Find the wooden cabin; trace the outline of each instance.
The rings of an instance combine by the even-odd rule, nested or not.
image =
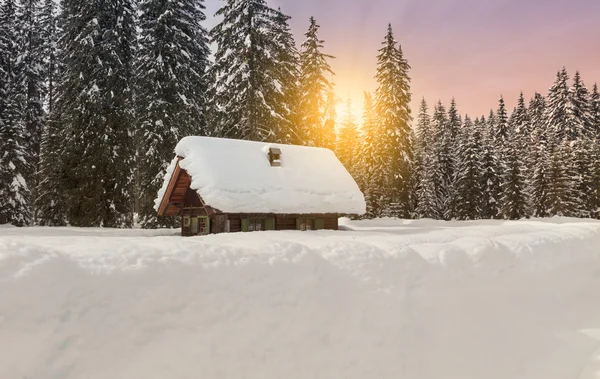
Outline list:
[[[338,216],[362,214],[366,211],[364,197],[354,180],[332,151],[326,149],[204,137],[186,137],[176,146],[176,156],[167,171],[164,183],[155,204],[159,216],[181,216],[182,236],[192,236],[233,232],[246,232],[272,230],[338,230]]]

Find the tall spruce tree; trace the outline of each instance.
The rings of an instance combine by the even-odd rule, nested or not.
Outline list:
[[[279,63],[276,59],[280,50],[280,46],[274,36],[277,25],[278,12],[268,6],[265,0],[228,0],[216,13],[223,18],[211,31],[212,42],[217,45],[213,69],[214,85],[214,105],[216,109],[216,122],[218,130],[215,134],[222,137],[260,141],[275,140],[279,132],[280,125],[285,122],[286,115],[282,113],[281,107],[284,102]]]
[[[25,226],[31,224],[30,191],[27,179],[31,173],[30,157],[27,147],[27,131],[23,122],[23,116],[25,100],[23,84],[23,62],[21,62],[21,36],[17,21],[17,3],[13,0],[6,0],[0,7],[0,224],[10,224],[18,226]]]
[[[580,208],[576,174],[576,168],[573,161],[571,144],[567,141],[563,141],[552,150],[548,170],[549,181],[551,185],[548,192],[548,210],[549,216],[556,216],[577,217]]]
[[[524,158],[521,145],[515,129],[509,137],[510,141],[506,143],[503,149],[501,188],[500,211],[504,218],[514,220],[529,216],[529,198],[528,198]]]
[[[19,17],[20,31],[20,55],[18,59],[22,66],[22,85],[24,100],[22,117],[26,132],[26,140],[25,147],[29,154],[29,163],[31,170],[26,179],[33,189],[35,188],[36,174],[38,167],[40,147],[45,115],[43,105],[45,93],[44,60],[43,32],[41,28],[40,17],[41,8],[38,0],[23,0]]]
[[[375,94],[375,107],[378,119],[379,127],[378,147],[381,154],[386,156],[387,163],[383,168],[383,186],[385,201],[388,205],[395,204],[396,211],[391,216],[403,218],[409,218],[411,213],[411,180],[413,160],[413,149],[411,135],[411,116],[410,103],[411,99],[409,71],[410,67],[394,37],[391,25],[389,25],[387,34],[378,55],[378,63],[376,77],[378,85]]]
[[[154,200],[163,180],[167,166],[173,156],[176,143],[183,137],[190,135],[205,135],[207,127],[205,113],[207,102],[208,82],[206,72],[209,62],[208,34],[202,25],[206,18],[203,12],[204,0],[167,1],[161,0],[142,0],[139,5],[139,47],[135,68],[136,84],[137,122],[140,188],[139,199],[139,221],[142,226],[148,228],[173,225],[174,220],[167,218],[157,218],[154,208]]]
[[[445,107],[444,107],[440,100],[435,108],[432,120],[433,138],[434,139],[432,153],[434,156],[435,178],[435,185],[437,197],[438,210],[442,218],[446,217],[449,213],[452,191],[452,186],[454,178],[453,146],[451,140],[451,134],[448,126],[449,124]]]
[[[455,186],[456,172],[458,161],[457,151],[459,140],[459,136],[462,126],[462,121],[454,98],[452,98],[450,107],[448,110],[448,120],[447,133],[449,134],[446,139],[449,144],[450,158],[450,165],[448,168],[450,177],[452,178],[449,187],[450,190],[447,205],[444,214],[445,219],[449,220],[455,217],[456,205],[456,197]]]
[[[500,165],[499,150],[494,137],[497,127],[495,113],[491,111],[488,119],[481,122],[486,126],[482,136],[482,184],[485,188],[482,204],[482,218],[487,219],[497,219],[500,215],[501,184],[500,180],[501,174]]]
[[[552,150],[554,145],[566,140],[571,141],[576,138],[576,134],[572,125],[570,125],[571,120],[568,116],[569,99],[570,99],[568,83],[568,75],[565,67],[557,73],[557,78],[554,84],[550,89],[547,99],[547,104],[545,114],[546,126],[548,134],[548,141]]]
[[[590,168],[589,169],[592,186],[590,194],[588,198],[588,208],[590,211],[590,216],[597,219],[600,219],[600,139],[595,139],[593,142],[592,157],[589,163]]]
[[[62,38],[68,16],[67,9],[62,9],[62,13],[56,13],[54,0],[45,0],[42,11],[41,20],[44,44],[44,66],[46,86],[46,106],[48,113],[41,142],[36,203],[37,222],[44,226],[64,226],[68,225],[67,214],[67,203],[63,183],[63,171],[64,167],[61,163],[65,146],[64,141],[67,137],[67,132],[63,129],[64,121],[63,114],[67,114],[69,104],[65,101],[68,97],[61,101],[59,95],[67,92],[57,90],[60,88],[65,66],[62,51],[66,51],[69,42],[68,38]],[[68,85],[68,80],[61,85]]]
[[[592,137],[600,141],[600,93],[597,84],[594,84],[593,90],[591,94],[590,99],[591,109],[590,109],[592,129]]]
[[[299,96],[300,92],[299,82],[300,76],[300,58],[293,35],[290,28],[289,23],[290,17],[278,9],[275,14],[273,37],[277,46],[275,60],[279,64],[275,67],[278,79],[278,81],[281,85],[283,100],[279,106],[283,119],[279,126],[275,140],[282,143],[301,145],[303,141],[301,131],[302,123],[300,107],[300,100]]]
[[[65,76],[61,86],[60,98],[62,102],[58,128],[64,136],[65,147],[60,160],[62,179],[61,183],[69,206],[67,214],[69,223],[74,226],[128,227],[132,225],[133,204],[132,183],[134,162],[133,129],[133,104],[131,82],[135,39],[134,8],[131,0],[89,3],[79,0],[65,1],[64,8],[67,15],[64,38],[67,42],[64,50]]]
[[[536,93],[530,102],[528,112],[530,117],[531,127],[531,134],[529,142],[527,146],[528,151],[527,156],[527,166],[531,167],[528,174],[530,178],[528,186],[528,191],[530,195],[530,200],[531,212],[534,217],[548,217],[548,196],[550,183],[548,173],[550,154],[548,142],[549,135],[547,129],[547,124],[544,117],[546,105],[545,99],[540,93]]]
[[[367,218],[374,218],[382,216],[384,205],[383,200],[383,172],[380,168],[386,164],[385,156],[380,152],[378,147],[379,127],[373,99],[371,93],[365,93],[364,97],[363,114],[363,124],[362,129],[363,139],[359,154],[360,160],[359,166],[362,173],[358,181],[365,196],[367,210],[365,216]]]
[[[346,102],[345,112],[337,138],[336,149],[337,156],[354,178],[358,178],[358,160],[360,136],[354,115],[352,102],[349,97]]]
[[[511,134],[509,130],[508,115],[506,108],[505,102],[502,96],[501,96],[498,102],[499,102],[497,111],[495,115],[495,126],[493,130],[494,132],[494,140],[498,146],[502,146],[509,139],[509,135]]]
[[[421,104],[417,121],[417,125],[415,145],[415,176],[417,180],[415,187],[417,201],[416,216],[420,218],[426,218],[437,219],[441,218],[441,213],[439,208],[437,190],[436,191],[437,164],[435,152],[435,137],[432,122],[425,99],[423,98]]]
[[[457,161],[455,183],[455,218],[462,220],[473,220],[480,218],[483,197],[481,181],[481,175],[482,171],[481,162],[481,123],[478,118],[474,124],[467,115],[463,127],[457,137]]]
[[[573,84],[569,91],[569,101],[567,107],[567,117],[569,120],[569,124],[573,129],[568,133],[571,134],[573,139],[591,138],[593,134],[592,117],[592,109],[589,92],[584,83],[578,70],[576,72],[573,79]]]
[[[309,29],[305,34],[305,40],[302,44],[300,59],[300,108],[302,116],[303,137],[305,144],[323,147],[331,146],[331,124],[328,110],[330,108],[333,85],[332,78],[334,74],[328,62],[333,56],[323,53],[324,41],[319,39],[318,33],[320,27],[313,16],[311,17]]]

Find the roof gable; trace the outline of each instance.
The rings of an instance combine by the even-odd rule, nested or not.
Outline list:
[[[196,190],[206,204],[227,213],[281,213],[296,214],[329,213],[363,214],[365,210],[364,198],[356,183],[331,150],[318,148],[203,137],[186,137],[176,147],[177,158],[172,162],[165,178],[165,182],[156,203],[156,209],[160,210],[174,173],[178,167],[187,172],[192,179],[190,188]],[[269,153],[272,148],[280,149],[281,153],[281,167],[273,167],[269,159]]]

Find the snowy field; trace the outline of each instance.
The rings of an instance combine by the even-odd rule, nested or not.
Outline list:
[[[71,379],[280,378],[541,379],[600,379],[600,222],[565,219],[546,221],[457,223],[382,220],[359,222],[342,221],[348,231],[276,232],[179,238],[176,231],[105,230],[97,229],[0,228],[0,378]]]

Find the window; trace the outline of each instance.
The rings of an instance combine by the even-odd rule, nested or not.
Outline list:
[[[297,220],[297,224],[298,230],[306,231],[313,230],[314,228],[314,220],[309,218],[300,218]]]
[[[187,228],[191,227],[190,226],[190,217],[188,216],[184,216],[183,221],[183,226]]]
[[[249,219],[248,222],[248,231],[260,231],[265,230],[264,223],[264,219]]]

